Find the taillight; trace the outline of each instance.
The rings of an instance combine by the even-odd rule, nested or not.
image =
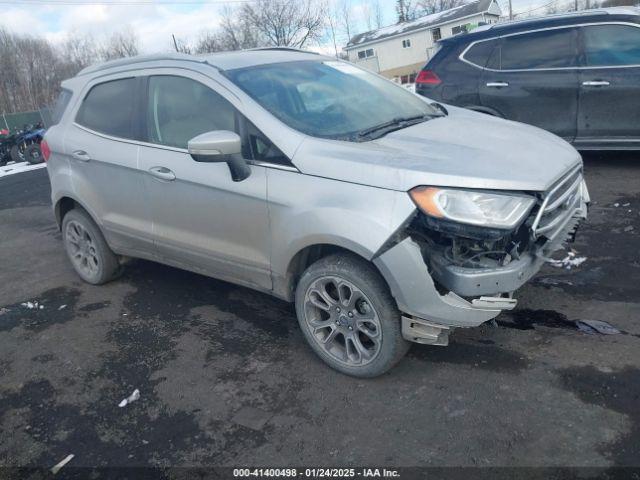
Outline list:
[[[437,75],[436,73],[430,70],[421,70],[416,78],[416,84],[429,85],[437,85],[441,83],[441,79]]]
[[[51,154],[51,151],[46,140],[42,140],[40,144],[40,149],[43,156],[45,163],[49,158]]]

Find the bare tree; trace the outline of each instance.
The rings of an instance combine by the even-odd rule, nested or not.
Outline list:
[[[176,52],[180,53],[191,54],[193,49],[189,43],[183,39],[176,37],[172,34],[171,45]]]
[[[465,0],[419,0],[416,5],[416,9],[419,15],[426,15],[436,13],[454,8],[466,4]]]
[[[99,49],[100,57],[105,61],[119,58],[135,56],[139,54],[139,40],[136,34],[131,29],[126,29],[112,34],[104,45]]]
[[[418,11],[416,5],[410,0],[396,0],[396,10],[398,23],[401,23],[413,20],[418,16]]]
[[[351,0],[340,0],[337,6],[339,17],[340,25],[346,36],[348,41],[351,39],[353,31],[353,20],[351,12],[352,10]]]
[[[241,15],[244,21],[261,36],[265,39],[267,44],[277,46],[288,46],[302,48],[310,42],[321,40],[323,34],[325,19],[325,10],[324,5],[313,0],[256,0],[255,2],[244,4],[241,9]]]
[[[381,28],[384,24],[384,19],[383,12],[381,7],[380,0],[373,0],[373,8],[374,22],[376,29],[377,29]]]

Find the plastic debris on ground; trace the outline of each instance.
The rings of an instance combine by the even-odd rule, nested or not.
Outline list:
[[[53,467],[50,470],[53,475],[55,475],[69,462],[74,458],[74,454],[70,454],[57,464]]]
[[[62,310],[66,308],[67,306],[65,303],[63,306],[62,304],[59,308],[58,306],[58,310]]]
[[[569,270],[573,267],[577,267],[587,260],[587,257],[577,257],[575,252],[571,251],[561,260],[547,259],[547,262],[551,265],[558,268],[565,268]]]
[[[599,333],[605,335],[612,335],[621,333],[620,331],[611,325],[606,322],[602,321],[594,320],[577,320],[576,323],[577,328],[581,331],[588,334],[592,334]]]
[[[120,408],[124,407],[130,403],[134,402],[140,398],[140,393],[138,389],[135,389],[130,396],[122,400],[118,405]]]

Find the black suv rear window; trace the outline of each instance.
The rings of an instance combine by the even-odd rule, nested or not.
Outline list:
[[[134,99],[136,82],[134,78],[127,78],[106,82],[92,87],[82,104],[76,118],[77,123],[97,132],[123,138],[133,138],[132,131],[132,121],[135,105]]]
[[[577,35],[575,29],[566,28],[534,32],[504,37],[501,46],[501,70],[560,68],[573,67],[577,65]]]

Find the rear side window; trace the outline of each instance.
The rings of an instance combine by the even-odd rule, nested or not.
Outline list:
[[[584,39],[585,61],[587,66],[611,66],[640,65],[640,28],[626,25],[599,25],[595,26],[588,26],[583,28]]]
[[[476,43],[467,50],[463,57],[467,61],[472,63],[479,67],[485,68],[489,62],[489,59],[499,40],[489,40]]]
[[[577,35],[575,29],[555,29],[508,36],[503,38],[501,49],[501,70],[564,68],[577,66]]]
[[[51,115],[51,123],[47,126],[52,126],[59,123],[72,97],[72,92],[68,90],[63,89],[59,95],[52,110]]]
[[[185,77],[171,76],[151,76],[149,80],[149,92],[147,112],[147,127],[149,141],[157,144],[186,149],[189,140],[198,135],[209,131],[222,130],[237,131],[236,124],[236,112],[234,107],[220,95],[205,85]]]
[[[123,138],[133,138],[132,131],[132,122],[135,106],[135,87],[136,81],[133,77],[111,81],[96,85],[89,91],[82,104],[76,118],[77,123],[97,132]]]

